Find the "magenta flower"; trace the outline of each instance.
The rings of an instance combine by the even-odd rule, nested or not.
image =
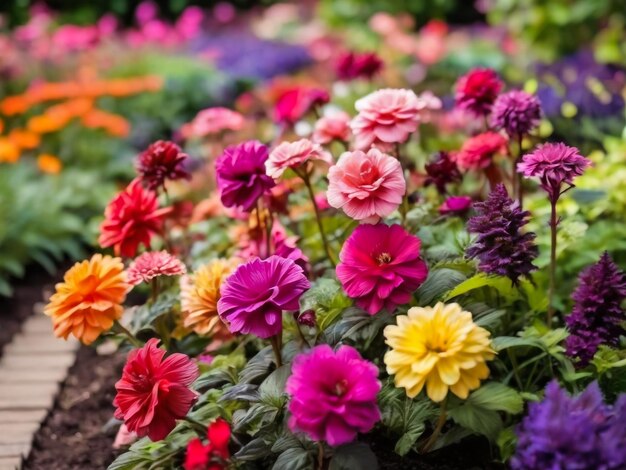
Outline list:
[[[217,181],[220,191],[222,204],[226,207],[240,206],[244,211],[251,211],[259,198],[275,185],[274,180],[266,174],[265,162],[268,158],[268,147],[257,141],[247,141],[235,146],[227,147],[216,162]]]
[[[295,142],[284,142],[280,144],[271,152],[267,161],[265,162],[267,174],[275,179],[279,179],[287,168],[297,169],[309,161],[316,162],[322,162],[329,165],[332,164],[332,157],[319,144],[315,144],[307,139],[301,139]]]
[[[257,258],[239,266],[221,285],[221,296],[217,306],[219,316],[228,326],[231,333],[253,334],[261,338],[268,338],[282,332],[282,311],[287,310],[298,310],[300,297],[310,286],[301,268],[291,260],[277,256],[272,256],[264,260]]]
[[[462,214],[468,211],[472,204],[472,198],[468,196],[450,196],[443,202],[439,208],[439,213],[443,215],[448,214]]]
[[[562,185],[566,184],[572,187],[574,178],[583,174],[585,169],[591,165],[591,161],[581,155],[577,148],[568,146],[563,143],[547,143],[536,148],[532,153],[524,155],[522,162],[518,164],[517,171],[521,173],[527,178],[538,177],[542,187],[548,194],[551,201],[556,201],[560,197]]]
[[[382,386],[377,379],[379,370],[375,365],[362,358],[356,349],[346,345],[342,346],[335,352],[327,344],[314,347],[309,353],[297,355],[294,359],[291,374],[286,384],[286,390],[291,397],[288,407],[290,412],[289,427],[294,432],[303,432],[314,441],[325,441],[332,447],[352,442],[359,433],[368,433],[381,418],[380,411],[377,404],[377,395]]]
[[[182,275],[186,273],[185,265],[177,258],[166,251],[158,252],[146,252],[139,256],[131,263],[126,272],[128,284],[137,285],[143,282],[148,282],[157,277],[162,276],[173,276]]]
[[[425,263],[420,257],[421,242],[419,238],[409,233],[399,225],[388,226],[384,224],[372,225],[359,225],[343,245],[340,255],[340,262],[336,269],[337,276],[348,296],[355,299],[358,306],[368,311],[369,314],[374,315],[384,308],[391,312],[396,306],[408,303],[413,292],[425,281],[428,271]]]
[[[331,167],[328,174],[329,184],[327,192],[328,203],[333,207],[341,209],[350,217],[356,220],[371,223],[375,223],[381,218],[389,215],[398,208],[406,191],[406,183],[400,162],[396,159],[373,148],[366,153],[361,151],[347,152],[341,155],[336,165]]]
[[[535,96],[520,90],[513,90],[499,96],[493,105],[492,124],[496,129],[504,129],[510,137],[517,136],[521,136],[527,134],[538,126],[540,122],[542,114],[541,106],[539,100]]]
[[[310,88],[302,86],[295,86],[284,91],[277,101],[274,108],[274,120],[279,124],[292,126],[312,110],[329,102],[330,96],[326,90],[318,88]]]
[[[495,101],[503,86],[503,84],[496,72],[491,69],[482,69],[478,68],[470,71],[466,74],[460,77],[456,85],[455,101],[458,108],[467,110],[477,116],[485,116],[489,114]]]

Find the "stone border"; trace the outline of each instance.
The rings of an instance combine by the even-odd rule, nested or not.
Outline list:
[[[74,338],[65,341],[54,336],[50,319],[41,313],[41,305],[35,307],[35,314],[24,321],[21,329],[5,347],[0,363],[0,470],[10,470],[21,469],[24,460],[30,452],[33,437],[53,406],[61,384],[65,379],[69,369],[74,362],[79,344]]]

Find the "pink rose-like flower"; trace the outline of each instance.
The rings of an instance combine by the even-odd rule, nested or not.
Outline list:
[[[348,141],[351,135],[350,122],[350,116],[346,113],[342,111],[331,115],[321,117],[315,124],[314,132],[312,138],[313,141],[319,144],[328,144],[334,140],[344,141],[344,142]]]
[[[197,137],[205,137],[211,135],[215,135],[225,131],[237,131],[243,128],[245,121],[244,116],[237,112],[223,107],[215,107],[201,110],[190,123],[184,125],[180,130],[184,138]]]
[[[333,208],[341,209],[350,217],[356,220],[368,223],[375,223],[381,218],[389,215],[398,208],[406,191],[406,183],[401,165],[397,159],[372,148],[366,153],[359,150],[342,154],[336,165],[331,167],[328,175],[329,183],[327,193],[328,202]]]
[[[428,95],[427,99],[420,99],[412,90],[404,89],[381,89],[358,100],[354,105],[359,113],[351,123],[351,127],[354,135],[356,148],[366,150],[375,144],[387,149],[392,144],[405,142],[412,133],[416,131],[420,120],[420,112],[433,106],[432,94]]]
[[[296,264],[291,260],[277,256],[272,256],[264,260],[257,258],[239,266],[221,285],[221,296],[218,302],[218,313],[220,317],[228,326],[231,333],[253,334],[261,338],[268,338],[282,332],[282,311],[287,310],[298,310],[300,297],[310,286],[309,282],[305,276],[301,267]]]
[[[286,382],[286,390],[291,397],[288,407],[290,413],[289,426],[293,432],[303,432],[314,441],[325,441],[333,447],[351,442],[357,437],[357,433],[365,433],[371,430],[381,417],[377,402],[377,395],[381,388],[381,383],[377,380],[378,369],[374,364],[362,358],[356,349],[346,345],[340,346],[335,353],[329,345],[324,344],[315,347],[308,353],[298,355],[294,358],[291,375]]]
[[[409,233],[399,225],[388,226],[384,224],[372,225],[367,224],[358,226],[343,245],[340,255],[340,262],[336,269],[337,276],[348,296],[355,299],[357,305],[373,315],[385,308],[391,312],[396,306],[408,303],[413,292],[425,281],[428,271],[425,263],[420,257],[421,242],[419,238]]]
[[[472,204],[472,198],[468,196],[450,196],[443,202],[439,208],[439,212],[443,215],[448,214],[461,214],[469,210]]]
[[[315,144],[307,139],[302,139],[295,142],[284,142],[278,145],[270,154],[268,159],[265,163],[267,175],[275,179],[279,179],[287,168],[295,169],[300,167],[309,161],[317,161],[332,164],[332,158],[329,153],[322,149],[319,144]]]
[[[499,153],[504,153],[507,141],[505,137],[498,133],[492,131],[488,131],[472,137],[465,141],[461,149],[455,156],[456,162],[459,168],[466,170],[477,170],[487,168],[492,162],[493,157]]]
[[[165,251],[158,252],[146,252],[139,256],[131,263],[126,272],[127,276],[127,282],[133,285],[137,285],[143,282],[148,282],[159,276],[171,276],[182,275],[186,273],[186,269],[183,263],[177,258]]]

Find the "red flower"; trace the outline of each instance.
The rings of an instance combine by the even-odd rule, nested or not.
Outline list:
[[[176,419],[184,419],[198,395],[188,387],[199,375],[198,366],[185,354],[175,353],[165,358],[166,351],[157,347],[158,340],[154,338],[148,341],[144,347],[130,352],[121,378],[115,385],[117,393],[113,403],[116,408],[115,417],[124,421],[129,431],[136,432],[138,436],[147,436],[154,441],[163,440],[176,425]]]
[[[136,165],[137,172],[144,186],[149,189],[154,190],[164,185],[165,180],[190,179],[190,174],[184,166],[185,162],[189,157],[181,149],[178,145],[170,141],[159,140],[150,145],[146,150],[139,155]]]
[[[486,168],[490,165],[494,156],[499,153],[504,153],[506,150],[506,145],[507,141],[505,137],[498,133],[492,131],[488,131],[470,138],[465,142],[460,150],[455,156],[456,162],[459,168],[466,170],[471,169],[476,170]]]
[[[301,119],[310,111],[316,107],[328,103],[330,98],[328,93],[325,90],[316,88],[308,88],[300,86],[296,86],[283,92],[276,102],[274,109],[274,118],[276,122],[284,124],[292,125]]]
[[[128,257],[134,257],[140,244],[149,247],[151,238],[154,234],[161,232],[163,217],[171,209],[167,208],[158,209],[157,195],[152,191],[142,188],[139,178],[130,183],[126,189],[114,197],[105,209],[105,219],[102,223],[100,229],[99,244],[104,248],[113,246],[116,255],[120,255]]]
[[[456,91],[455,98],[456,104],[459,108],[467,110],[478,116],[484,116],[489,114],[494,103],[503,86],[503,84],[496,73],[491,69],[479,69],[470,70],[471,71],[459,78],[456,85]]]
[[[184,466],[184,470],[222,470],[226,468],[225,462],[230,456],[228,448],[231,432],[229,424],[220,417],[208,427],[208,436],[209,444],[203,445],[201,440],[197,438],[190,441],[188,445]]]
[[[342,80],[352,80],[358,78],[372,79],[383,67],[383,62],[377,54],[373,52],[359,54],[354,52],[347,52],[339,56],[336,65],[336,73],[338,78]]]

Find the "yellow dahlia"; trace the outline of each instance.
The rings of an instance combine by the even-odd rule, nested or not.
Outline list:
[[[238,260],[216,259],[202,266],[189,276],[184,276],[181,280],[181,306],[184,327],[191,329],[200,335],[211,335],[215,337],[224,339],[230,337],[230,332],[218,315],[217,308],[217,303],[220,297],[220,286],[223,281],[235,268],[238,264]]]
[[[44,313],[52,318],[55,336],[67,339],[70,333],[87,345],[96,340],[101,333],[110,329],[115,321],[123,315],[123,303],[127,293],[131,287],[126,281],[122,259],[96,254],[90,259],[77,263],[65,273],[64,282],[56,284],[56,292],[52,295],[48,304],[44,309]]]
[[[408,310],[407,315],[397,316],[397,325],[387,326],[384,331],[387,345],[391,348],[385,355],[384,360],[388,374],[395,374],[395,385],[406,389],[407,395],[412,398],[418,395],[425,385],[427,394],[434,402],[441,402],[447,395],[449,390],[461,399],[467,398],[469,392],[480,386],[480,381],[488,377],[489,371],[485,361],[493,359],[495,354],[490,345],[489,332],[473,323],[471,312],[464,311],[457,303],[445,304],[440,302],[433,307],[414,307]]]

